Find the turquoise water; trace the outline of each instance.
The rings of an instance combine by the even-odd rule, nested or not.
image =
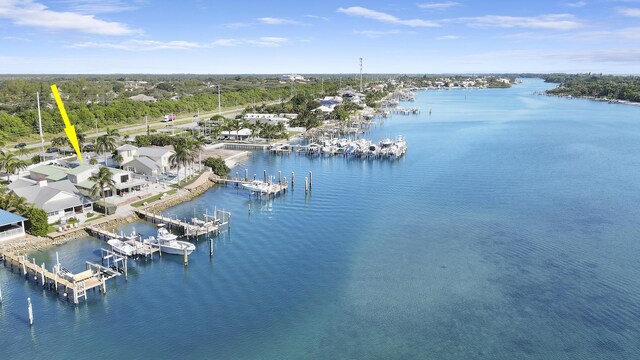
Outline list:
[[[414,105],[424,109],[419,116],[392,116],[366,136],[377,139],[404,133],[410,150],[400,161],[280,156],[256,153],[237,169],[255,174],[296,171],[296,189],[270,201],[252,199],[231,187],[216,187],[197,199],[166,211],[166,215],[186,217],[219,207],[232,211],[232,229],[217,239],[214,259],[209,258],[207,242],[201,240],[186,269],[179,257],[165,256],[154,261],[131,263],[129,282],[122,279],[109,283],[107,295],[90,294],[88,302],[75,307],[4,269],[0,271],[0,284],[5,302],[0,306],[0,350],[10,359],[123,358],[143,359],[186,358],[251,359],[313,358],[378,359],[408,358],[437,359],[634,359],[640,358],[640,176],[640,108],[532,95],[551,86],[534,79],[510,89],[420,92]],[[57,250],[64,266],[83,271],[85,260],[97,260],[101,241],[86,238],[33,256],[52,265]],[[29,329],[26,318],[26,297],[34,301],[35,325]],[[122,228],[148,234],[154,231],[150,224],[139,222]],[[304,175],[313,170],[313,193],[304,196]]]

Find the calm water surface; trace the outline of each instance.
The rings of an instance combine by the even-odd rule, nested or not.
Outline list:
[[[307,358],[384,359],[640,359],[640,176],[640,107],[536,96],[532,93],[551,87],[539,80],[529,80],[510,89],[419,92],[415,104],[423,109],[421,116],[392,116],[366,136],[378,140],[404,133],[410,150],[400,161],[280,156],[256,153],[236,169],[261,176],[262,172],[296,174],[296,188],[283,196],[269,201],[253,199],[232,187],[216,187],[197,199],[168,210],[164,214],[183,218],[222,207],[232,212],[232,229],[216,240],[215,257],[210,260],[206,241],[201,241],[185,269],[179,257],[166,256],[152,261],[132,262],[129,281],[111,281],[107,295],[90,294],[88,302],[74,306],[5,269],[0,271],[0,287],[5,301],[0,307],[0,350],[7,359],[96,358],[169,359],[178,358],[259,359]],[[102,241],[86,239],[32,255],[51,266],[58,251],[63,265],[75,271],[84,270],[84,261],[98,259]],[[147,234],[155,233],[151,224],[139,222],[121,228]],[[26,297],[33,300],[36,324],[29,329],[26,317]],[[311,169],[314,178],[312,194],[304,196],[304,177]]]

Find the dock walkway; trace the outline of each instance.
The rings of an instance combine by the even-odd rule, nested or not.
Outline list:
[[[67,297],[70,292],[73,300],[74,304],[78,304],[81,298],[86,298],[86,294],[87,290],[98,288],[104,293],[106,293],[106,288],[105,281],[119,275],[112,272],[102,271],[95,272],[90,269],[77,274],[66,273],[62,273],[58,264],[55,268],[53,272],[46,269],[45,264],[38,265],[34,262],[27,261],[26,255],[18,255],[12,252],[8,252],[0,250],[0,258],[3,262],[5,267],[9,266],[13,272],[15,266],[19,273],[29,279],[32,275],[34,280],[39,282],[45,289],[49,289],[57,293],[60,288],[64,290],[63,294]]]

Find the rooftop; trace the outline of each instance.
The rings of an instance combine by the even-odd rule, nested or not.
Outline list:
[[[25,218],[7,211],[0,209],[0,226],[1,226],[9,225],[28,220]]]

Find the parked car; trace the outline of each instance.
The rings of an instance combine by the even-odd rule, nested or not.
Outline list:
[[[60,150],[59,149],[54,147],[49,147],[51,148],[47,148],[46,153],[56,153]]]
[[[207,144],[212,144],[212,140],[210,139],[205,139],[203,142],[203,143],[209,145]]]
[[[83,151],[94,151],[95,149],[95,145],[93,144],[85,144],[83,147]]]
[[[27,146],[27,144],[23,142],[22,143],[18,143],[18,144],[14,146],[14,148],[19,149],[21,149]]]

